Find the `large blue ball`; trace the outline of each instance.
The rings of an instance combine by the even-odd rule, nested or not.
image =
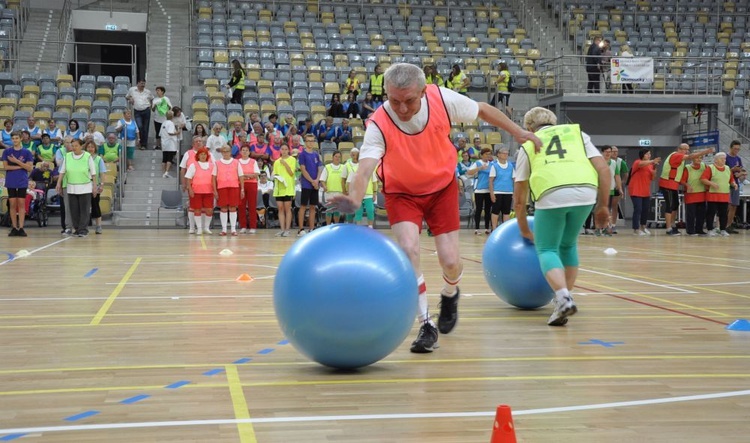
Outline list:
[[[278,267],[274,284],[274,306],[279,324],[285,335],[297,350],[312,360],[334,368],[351,369],[369,365],[387,356],[401,344],[412,328],[417,311],[418,287],[413,268],[407,256],[395,242],[375,230],[353,225],[336,224],[315,230],[297,241],[288,251]]]
[[[483,254],[483,267],[485,279],[495,294],[502,300],[513,306],[523,309],[534,309],[547,305],[554,297],[554,293],[542,273],[534,245],[522,237],[516,219],[513,219],[500,225],[489,237],[484,247]],[[533,217],[528,217],[530,227],[533,233]]]

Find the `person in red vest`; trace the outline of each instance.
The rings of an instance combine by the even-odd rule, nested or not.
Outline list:
[[[706,155],[714,152],[714,148],[708,148],[704,150],[690,153],[690,145],[683,143],[678,146],[677,150],[671,153],[665,158],[659,182],[659,189],[664,198],[665,206],[665,216],[666,234],[672,236],[679,236],[681,234],[676,225],[679,206],[679,186],[686,183],[687,177],[684,173],[686,160],[692,161],[692,159]]]
[[[240,234],[255,234],[257,226],[257,203],[258,185],[257,180],[260,170],[256,161],[250,157],[250,147],[246,142],[241,149],[241,158],[238,160],[243,172],[242,173],[244,180],[244,196],[240,202],[239,213],[239,218]]]
[[[460,294],[458,287],[463,269],[459,253],[459,237],[458,186],[455,174],[456,162],[456,151],[450,140],[451,122],[462,123],[473,122],[478,118],[506,130],[520,143],[531,140],[539,147],[540,141],[534,134],[519,127],[498,109],[437,85],[427,85],[423,71],[416,65],[397,63],[388,68],[383,78],[388,101],[374,112],[369,119],[360,153],[359,168],[347,195],[340,195],[331,199],[329,206],[343,212],[352,213],[361,205],[368,181],[377,167],[390,225],[398,242],[413,263],[419,287],[419,319],[421,326],[416,340],[412,343],[411,353],[428,353],[433,351],[438,339],[438,332],[449,333],[454,327],[458,318],[457,307]],[[420,269],[420,250],[419,239],[423,219],[433,234],[445,284],[441,291],[440,313],[437,327],[429,318],[424,277]]]
[[[214,198],[218,197],[213,184],[213,177],[217,174],[216,167],[216,163],[211,161],[211,156],[207,148],[201,147],[196,151],[195,156],[196,161],[189,165],[185,174],[186,184],[190,200],[190,209],[195,213],[196,235],[211,234],[209,227],[210,221],[213,214],[214,202]]]
[[[218,194],[218,201],[217,205],[220,209],[220,220],[222,228],[219,236],[226,236],[228,222],[232,237],[238,235],[236,228],[237,220],[237,209],[240,203],[240,200],[244,198],[244,175],[242,166],[237,159],[232,158],[232,148],[225,144],[220,150],[222,158],[216,161],[216,173],[213,178],[214,188]]]

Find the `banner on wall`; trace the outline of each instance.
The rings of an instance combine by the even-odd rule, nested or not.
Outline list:
[[[653,58],[647,57],[615,57],[610,59],[611,69],[610,73],[612,84],[634,83],[635,84],[649,84],[654,82],[654,65]]]

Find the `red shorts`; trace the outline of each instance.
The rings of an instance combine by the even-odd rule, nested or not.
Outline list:
[[[456,180],[452,180],[450,184],[442,190],[431,194],[420,196],[415,196],[408,194],[385,194],[385,204],[390,225],[402,222],[411,222],[418,225],[421,233],[422,221],[425,220],[433,235],[440,235],[460,229],[458,197],[459,190]]]
[[[203,209],[209,209],[213,210],[214,206],[214,195],[211,193],[205,193],[203,194],[194,194],[194,196],[189,199],[190,207],[193,211],[199,211]]]
[[[222,208],[225,207],[238,207],[240,202],[240,187],[234,188],[222,188],[218,189],[218,201],[217,206]]]

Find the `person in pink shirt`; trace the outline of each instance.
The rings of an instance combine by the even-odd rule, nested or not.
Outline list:
[[[256,214],[258,186],[257,180],[260,170],[257,162],[250,157],[250,147],[246,144],[242,146],[240,153],[241,155],[239,162],[242,172],[244,195],[240,202],[239,210],[239,218],[240,234],[255,234],[257,226],[257,212]]]
[[[220,209],[220,218],[222,229],[220,235],[227,236],[227,224],[229,223],[232,237],[238,235],[236,228],[237,218],[237,207],[239,206],[240,200],[244,198],[244,174],[242,166],[237,159],[232,158],[232,148],[226,145],[219,149],[223,157],[216,162],[216,173],[213,178],[214,189],[218,196],[218,203],[217,205]]]
[[[210,160],[211,156],[207,148],[202,147],[196,151],[195,156],[196,161],[189,165],[185,174],[186,185],[190,199],[190,209],[194,212],[196,228],[196,234],[201,236],[204,232],[210,235],[209,224],[213,213],[214,203],[214,198],[218,196],[214,184],[214,177],[217,173],[216,168],[216,164]]]

